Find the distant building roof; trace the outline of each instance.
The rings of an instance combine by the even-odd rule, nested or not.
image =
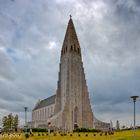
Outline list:
[[[36,106],[35,106],[33,110],[36,110],[50,105],[55,103],[55,101],[56,95],[52,95],[54,96],[51,96],[38,102]]]

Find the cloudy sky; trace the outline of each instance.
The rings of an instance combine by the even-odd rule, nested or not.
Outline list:
[[[82,51],[82,55],[90,96],[93,112],[97,118],[103,121],[114,121],[119,120],[122,126],[124,124],[130,126],[133,119],[133,104],[130,98],[131,95],[140,95],[140,0],[78,0],[80,1],[73,0],[0,0],[0,119],[5,115],[11,112],[20,116],[22,125],[24,122],[24,106],[29,107],[28,118],[30,121],[31,111],[38,99],[44,99],[51,95],[55,94],[58,76],[60,53],[70,13],[71,14],[75,25]],[[140,103],[140,99],[137,102],[137,124],[140,124]]]

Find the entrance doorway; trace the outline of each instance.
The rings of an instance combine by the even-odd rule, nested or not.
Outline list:
[[[78,108],[77,105],[74,109],[74,129],[78,128]]]

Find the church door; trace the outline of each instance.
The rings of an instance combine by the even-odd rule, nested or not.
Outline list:
[[[77,128],[78,128],[78,107],[76,106],[74,110],[74,129]]]

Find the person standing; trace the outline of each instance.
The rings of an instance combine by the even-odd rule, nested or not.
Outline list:
[[[30,135],[32,135],[32,129],[30,127]]]
[[[2,132],[2,128],[0,128],[0,135]]]

